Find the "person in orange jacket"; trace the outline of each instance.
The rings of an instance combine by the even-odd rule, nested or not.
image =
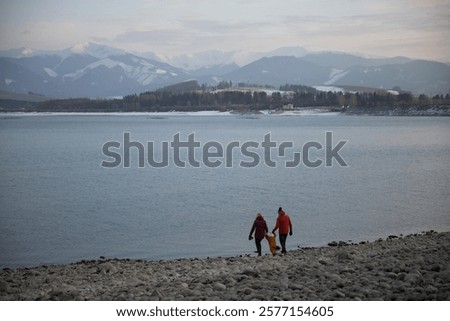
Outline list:
[[[264,239],[265,235],[268,231],[268,228],[266,222],[262,216],[261,213],[258,213],[255,219],[250,232],[249,236],[249,240],[253,239],[252,233],[255,232],[255,242],[257,250],[258,256],[262,255],[261,243],[262,239]]]
[[[288,234],[292,236],[293,232],[292,225],[290,218],[283,210],[281,206],[278,211],[278,217],[276,221],[276,225],[272,231],[274,234],[276,230],[279,229],[279,239],[282,249],[281,253],[286,255],[286,241]]]

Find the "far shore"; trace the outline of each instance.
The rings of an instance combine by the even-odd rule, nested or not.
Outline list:
[[[367,107],[352,107],[320,106],[266,109],[255,109],[242,107],[237,109],[212,109],[204,108],[188,110],[176,109],[170,110],[166,108],[161,110],[135,111],[130,110],[126,111],[118,109],[93,109],[89,110],[71,109],[27,109],[0,109],[0,118],[9,118],[12,116],[53,115],[63,116],[70,115],[116,115],[169,116],[183,116],[187,115],[204,116],[235,116],[254,119],[258,116],[303,116],[326,115],[359,116],[404,116],[441,117],[450,116],[450,105],[434,105],[418,106],[412,105],[407,107],[403,106]]]
[[[103,258],[92,261],[83,261],[71,264],[12,269],[7,268],[0,271],[0,300],[62,300],[66,301],[83,300],[205,300],[289,300],[450,300],[450,232],[439,233],[431,231],[402,237],[392,236],[384,240],[359,244],[331,243],[329,247],[305,248],[291,251],[286,255],[247,256],[206,259],[183,259],[166,261],[124,260]]]

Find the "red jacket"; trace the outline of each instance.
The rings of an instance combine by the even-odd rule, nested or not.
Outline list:
[[[283,211],[280,212],[276,222],[276,225],[272,232],[274,233],[278,228],[281,235],[288,234],[289,234],[290,231],[292,231],[292,224],[289,216]]]
[[[252,235],[255,230],[255,239],[256,239],[260,240],[264,238],[266,233],[268,232],[268,228],[266,222],[263,218],[264,217],[257,217],[254,222],[251,230],[249,235]]]

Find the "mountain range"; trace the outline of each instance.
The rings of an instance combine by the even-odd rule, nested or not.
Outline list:
[[[224,80],[251,85],[268,85],[278,87],[285,84],[298,84],[312,86],[353,86],[390,89],[395,87],[418,95],[423,94],[431,96],[438,94],[447,94],[450,89],[450,66],[444,63],[433,61],[415,60],[404,57],[382,58],[368,58],[352,54],[332,52],[309,52],[301,47],[287,47],[264,53],[253,53],[208,51],[193,55],[183,55],[169,58],[150,53],[141,53],[129,52],[97,44],[88,43],[57,51],[32,50],[23,48],[0,52],[0,90],[8,92],[23,93],[33,93],[54,98],[85,97],[117,97],[156,89],[173,84],[189,80],[196,80],[201,84],[214,85]]]

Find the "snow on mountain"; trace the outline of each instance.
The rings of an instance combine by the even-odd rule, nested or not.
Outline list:
[[[341,70],[334,68],[332,68],[332,72],[331,70],[329,77],[329,80],[325,81],[324,84],[325,86],[331,85],[348,74],[349,71],[347,70]]]
[[[224,52],[216,50],[212,50],[210,51],[206,51],[194,54],[183,55],[179,55],[171,58],[168,58],[167,62],[174,66],[187,70],[191,71],[200,69],[205,68],[209,68],[234,64],[234,56],[235,52]]]
[[[101,59],[113,56],[118,56],[127,54],[122,50],[106,46],[88,42],[86,43],[76,44],[70,48],[63,51],[66,54],[70,53],[74,54],[87,55],[97,58]]]
[[[418,60],[414,60],[409,62],[398,64],[390,64],[378,66],[355,66],[348,68],[344,74],[330,82],[333,86],[346,85],[354,85],[374,88],[391,89],[399,86],[403,90],[410,91],[415,94],[424,94],[431,96],[448,93],[450,86],[450,66],[443,63],[430,61]]]
[[[267,52],[256,52],[236,51],[222,52],[224,51],[212,50],[192,54],[180,55],[170,58],[165,58],[167,63],[180,68],[191,71],[196,74],[206,75],[205,70],[224,70],[228,68],[227,72],[231,72],[238,68],[258,60],[265,57],[285,56],[302,57],[310,53],[304,47],[283,47]]]
[[[0,59],[0,80],[0,89],[22,93],[33,91],[51,97],[61,98],[83,96],[94,97],[115,96],[131,94],[154,89],[170,84],[185,80],[192,76],[185,71],[167,64],[127,53],[122,50],[90,43],[76,45],[60,51],[52,52],[46,52],[41,55],[30,54],[31,56],[11,58],[4,57]],[[10,52],[9,56],[19,54],[19,49],[15,52]]]
[[[30,57],[38,55],[51,55],[55,53],[55,51],[44,50],[40,50],[36,49],[22,47],[22,48],[0,51],[0,57],[11,58],[21,58]]]
[[[362,86],[389,89],[396,87],[418,94],[424,93],[428,95],[446,94],[450,86],[450,66],[436,62],[414,61],[404,57],[384,58],[369,58],[343,53],[324,52],[312,53],[301,47],[286,47],[263,53],[208,51],[190,55],[181,55],[174,57],[167,57],[152,53],[139,54],[126,52],[122,50],[92,43],[82,43],[60,51],[47,51],[22,48],[0,52],[0,90],[21,93],[33,92],[56,98],[79,97],[101,97],[127,95],[160,88],[192,79],[200,83],[216,84],[223,80],[238,83],[279,86],[287,83],[314,86]]]
[[[265,56],[269,57],[278,56],[292,56],[300,58],[305,56],[310,53],[308,50],[302,47],[298,46],[294,47],[282,47],[271,51],[266,53]]]
[[[49,68],[45,67],[44,66],[44,70],[50,77],[55,78],[59,75],[53,70]]]
[[[347,91],[339,87],[329,86],[313,86],[316,90],[324,92],[336,92],[334,93],[341,92],[345,92]]]
[[[126,76],[137,81],[139,83],[144,86],[150,85],[153,80],[154,82],[156,75],[165,75],[169,73],[173,76],[177,76],[177,73],[166,70],[158,67],[146,60],[132,57],[131,60],[134,64],[128,64],[124,62],[112,59],[113,58],[104,58],[90,64],[85,67],[74,72],[63,75],[63,80],[70,79],[76,80],[83,76],[88,72],[100,67],[103,66],[109,69],[118,68],[122,69]]]

